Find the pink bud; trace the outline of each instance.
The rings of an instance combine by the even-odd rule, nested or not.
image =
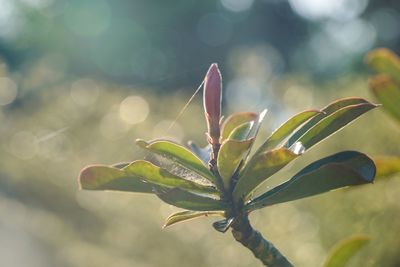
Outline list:
[[[208,136],[210,144],[219,144],[220,132],[221,105],[222,97],[222,79],[221,74],[216,63],[213,63],[210,67],[205,77],[204,82],[204,88],[203,101],[208,130]]]

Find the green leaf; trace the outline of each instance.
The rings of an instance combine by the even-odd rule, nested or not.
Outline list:
[[[229,228],[232,224],[234,220],[234,219],[232,216],[231,218],[227,218],[219,221],[214,222],[213,225],[214,229],[218,231],[218,232],[225,233]]]
[[[196,211],[181,211],[183,212],[179,212],[172,214],[167,218],[163,228],[173,225],[177,223],[182,222],[201,217],[216,216],[220,216],[224,217],[225,212],[223,211],[200,211],[202,212]]]
[[[242,161],[247,154],[251,146],[254,141],[254,138],[243,141],[229,140],[225,140],[221,146],[218,154],[217,163],[219,173],[223,181],[225,189],[229,189],[230,184],[230,180],[232,176],[236,171]]]
[[[255,138],[257,135],[263,121],[267,113],[267,109],[264,109],[258,116],[256,120],[255,120],[253,125],[249,133],[247,138],[249,139],[251,138]]]
[[[317,161],[309,165],[299,172],[289,180],[277,186],[271,190],[259,196],[246,205],[246,210],[253,210],[279,203],[290,201],[315,195],[339,188],[354,185],[358,185],[368,183],[372,183],[375,176],[376,170],[375,166],[372,160],[364,154],[354,151],[344,151]]]
[[[299,140],[300,137],[313,127],[319,122],[325,118],[329,116],[335,112],[345,107],[360,104],[364,104],[370,103],[366,100],[361,98],[344,98],[333,102],[321,110],[321,113],[316,115],[293,134],[289,139],[285,145],[285,147],[290,147]]]
[[[160,199],[169,204],[181,208],[189,210],[198,211],[222,211],[226,210],[229,206],[228,204],[219,200],[211,198],[201,195],[195,194],[182,190],[178,188],[174,188],[163,192],[159,192],[157,195]]]
[[[388,176],[393,175],[397,173],[400,173],[400,157],[392,156],[378,156],[373,158],[374,161],[377,169],[377,173],[376,176],[379,177]]]
[[[150,183],[155,184],[162,186],[169,187],[177,187],[191,191],[195,191],[203,193],[212,193],[216,194],[217,192],[215,188],[193,182],[180,177],[173,174],[164,169],[157,166],[147,161],[143,160],[139,160],[133,162],[129,165],[123,169],[125,173],[130,175],[134,175]]]
[[[302,112],[295,115],[283,124],[271,134],[263,145],[258,149],[258,153],[262,152],[267,151],[274,148],[281,143],[287,138],[299,127],[307,121],[312,118],[321,113],[321,111],[315,110],[307,110]]]
[[[313,126],[313,127],[300,137],[298,141],[307,149],[318,143],[339,130],[363,114],[378,106],[370,103],[364,103],[362,104],[358,104],[345,107],[337,111],[326,117]]]
[[[138,176],[132,175],[126,173],[122,170],[112,167],[101,165],[94,165],[86,167],[82,170],[79,176],[79,181],[81,189],[94,190],[112,190],[134,192],[149,193],[153,193],[153,186],[150,184],[142,181]]]
[[[372,51],[368,53],[365,59],[366,63],[373,69],[377,72],[382,74],[386,74],[398,81],[400,81],[400,60],[398,56],[394,53],[388,49],[384,48],[380,48]]]
[[[296,176],[300,176],[305,174],[316,170],[321,167],[332,163],[336,163],[344,165],[346,167],[355,171],[363,177],[366,181],[372,182],[375,176],[376,172],[376,168],[374,162],[366,155],[357,151],[343,151],[332,155],[318,160],[310,164],[295,175]]]
[[[130,164],[132,162],[118,162],[120,163],[116,163],[110,166],[118,169],[122,169]]]
[[[248,112],[242,112],[240,113],[235,113],[231,115],[226,119],[224,123],[223,123],[221,136],[222,140],[227,139],[233,130],[241,124],[253,121],[258,117],[258,113]]]
[[[254,121],[250,121],[252,122],[247,122],[240,125],[233,130],[227,139],[230,140],[237,140],[239,141],[246,140],[248,137],[254,124]]]
[[[207,147],[202,148],[197,145],[192,141],[190,141],[189,140],[188,145],[190,149],[196,156],[202,160],[204,164],[208,164],[210,160],[211,150],[211,146],[209,145],[205,146]]]
[[[214,183],[214,175],[210,171],[204,164],[203,161],[194,154],[189,150],[182,146],[169,141],[156,141],[149,143],[147,143],[142,140],[137,140],[138,145],[147,149],[152,152],[167,158],[175,161],[184,167],[195,172],[199,174],[210,181]]]
[[[370,241],[370,237],[363,235],[356,235],[344,239],[338,242],[332,249],[329,253],[328,257],[322,267],[345,267],[351,258],[362,248]]]
[[[239,179],[234,189],[233,194],[235,201],[246,200],[248,195],[253,191],[263,182],[268,178],[281,169],[298,156],[298,155],[289,150],[285,148],[281,148],[272,150],[256,155],[246,166],[244,170],[240,175]]]
[[[385,75],[381,75],[370,78],[369,83],[371,89],[374,94],[381,104],[382,103],[385,110],[386,111],[393,116],[400,122],[400,86],[393,81],[389,76]]]

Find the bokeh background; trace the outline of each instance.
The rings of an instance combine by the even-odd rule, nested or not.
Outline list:
[[[367,81],[368,73],[362,62],[363,55],[373,47],[384,46],[400,52],[400,1],[394,0],[221,0],[214,1],[174,0],[167,1],[125,0],[0,0],[0,265],[10,267],[98,267],[221,266],[240,267],[260,265],[247,250],[234,241],[230,233],[220,234],[211,228],[212,219],[197,220],[161,230],[164,219],[176,209],[162,203],[155,196],[116,193],[79,191],[77,181],[79,170],[86,165],[96,163],[109,164],[141,158],[145,154],[133,145],[136,138],[150,139],[165,136],[184,143],[191,139],[205,146],[205,128],[200,94],[195,98],[170,131],[166,130],[201,82],[210,63],[218,62],[224,77],[224,115],[236,111],[269,109],[269,116],[261,131],[262,138],[291,115],[307,108],[321,108],[336,98],[355,95],[374,100],[368,91]],[[254,226],[281,249],[297,266],[320,266],[333,244],[348,235],[360,233],[370,235],[372,240],[348,266],[400,267],[400,175],[380,179],[373,185],[336,191],[324,195],[275,206],[255,212],[251,216]],[[400,126],[381,110],[375,110],[310,151],[265,186],[272,186],[313,160],[344,149],[357,149],[372,155],[400,155]]]

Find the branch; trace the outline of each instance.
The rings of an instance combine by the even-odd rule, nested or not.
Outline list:
[[[247,215],[244,216],[236,217],[232,225],[232,233],[235,239],[243,245],[252,251],[255,257],[259,259],[265,266],[272,267],[294,267],[280,252],[274,245],[265,239],[263,237],[260,233],[252,228],[248,219]]]

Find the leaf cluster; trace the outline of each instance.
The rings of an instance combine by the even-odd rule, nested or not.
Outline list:
[[[360,98],[345,98],[336,101],[320,110],[306,110],[295,115],[270,134],[260,147],[254,149],[254,143],[267,111],[265,110],[259,114],[246,112],[232,114],[223,122],[221,130],[221,143],[214,169],[210,164],[211,147],[200,148],[192,142],[187,147],[167,140],[155,140],[151,141],[137,140],[137,145],[155,157],[145,160],[137,160],[130,163],[117,164],[112,166],[98,165],[88,166],[81,171],[79,181],[82,189],[95,190],[112,190],[154,194],[167,203],[185,210],[174,214],[167,219],[165,226],[203,216],[220,216],[224,219],[212,224],[216,230],[224,232],[229,228],[236,217],[272,205],[312,196],[342,187],[371,183],[375,175],[375,166],[372,160],[364,154],[354,151],[344,151],[316,161],[307,166],[286,181],[259,195],[254,195],[255,190],[269,178],[317,144],[353,121],[363,114],[378,106]]]
[[[393,118],[400,123],[400,58],[395,53],[388,49],[384,48],[378,48],[368,53],[365,59],[366,64],[377,73],[369,78],[369,86],[371,91],[380,103],[382,103],[384,110]],[[400,157],[396,156],[378,156],[373,159],[377,167],[377,176],[379,177],[388,176],[400,172]]]

